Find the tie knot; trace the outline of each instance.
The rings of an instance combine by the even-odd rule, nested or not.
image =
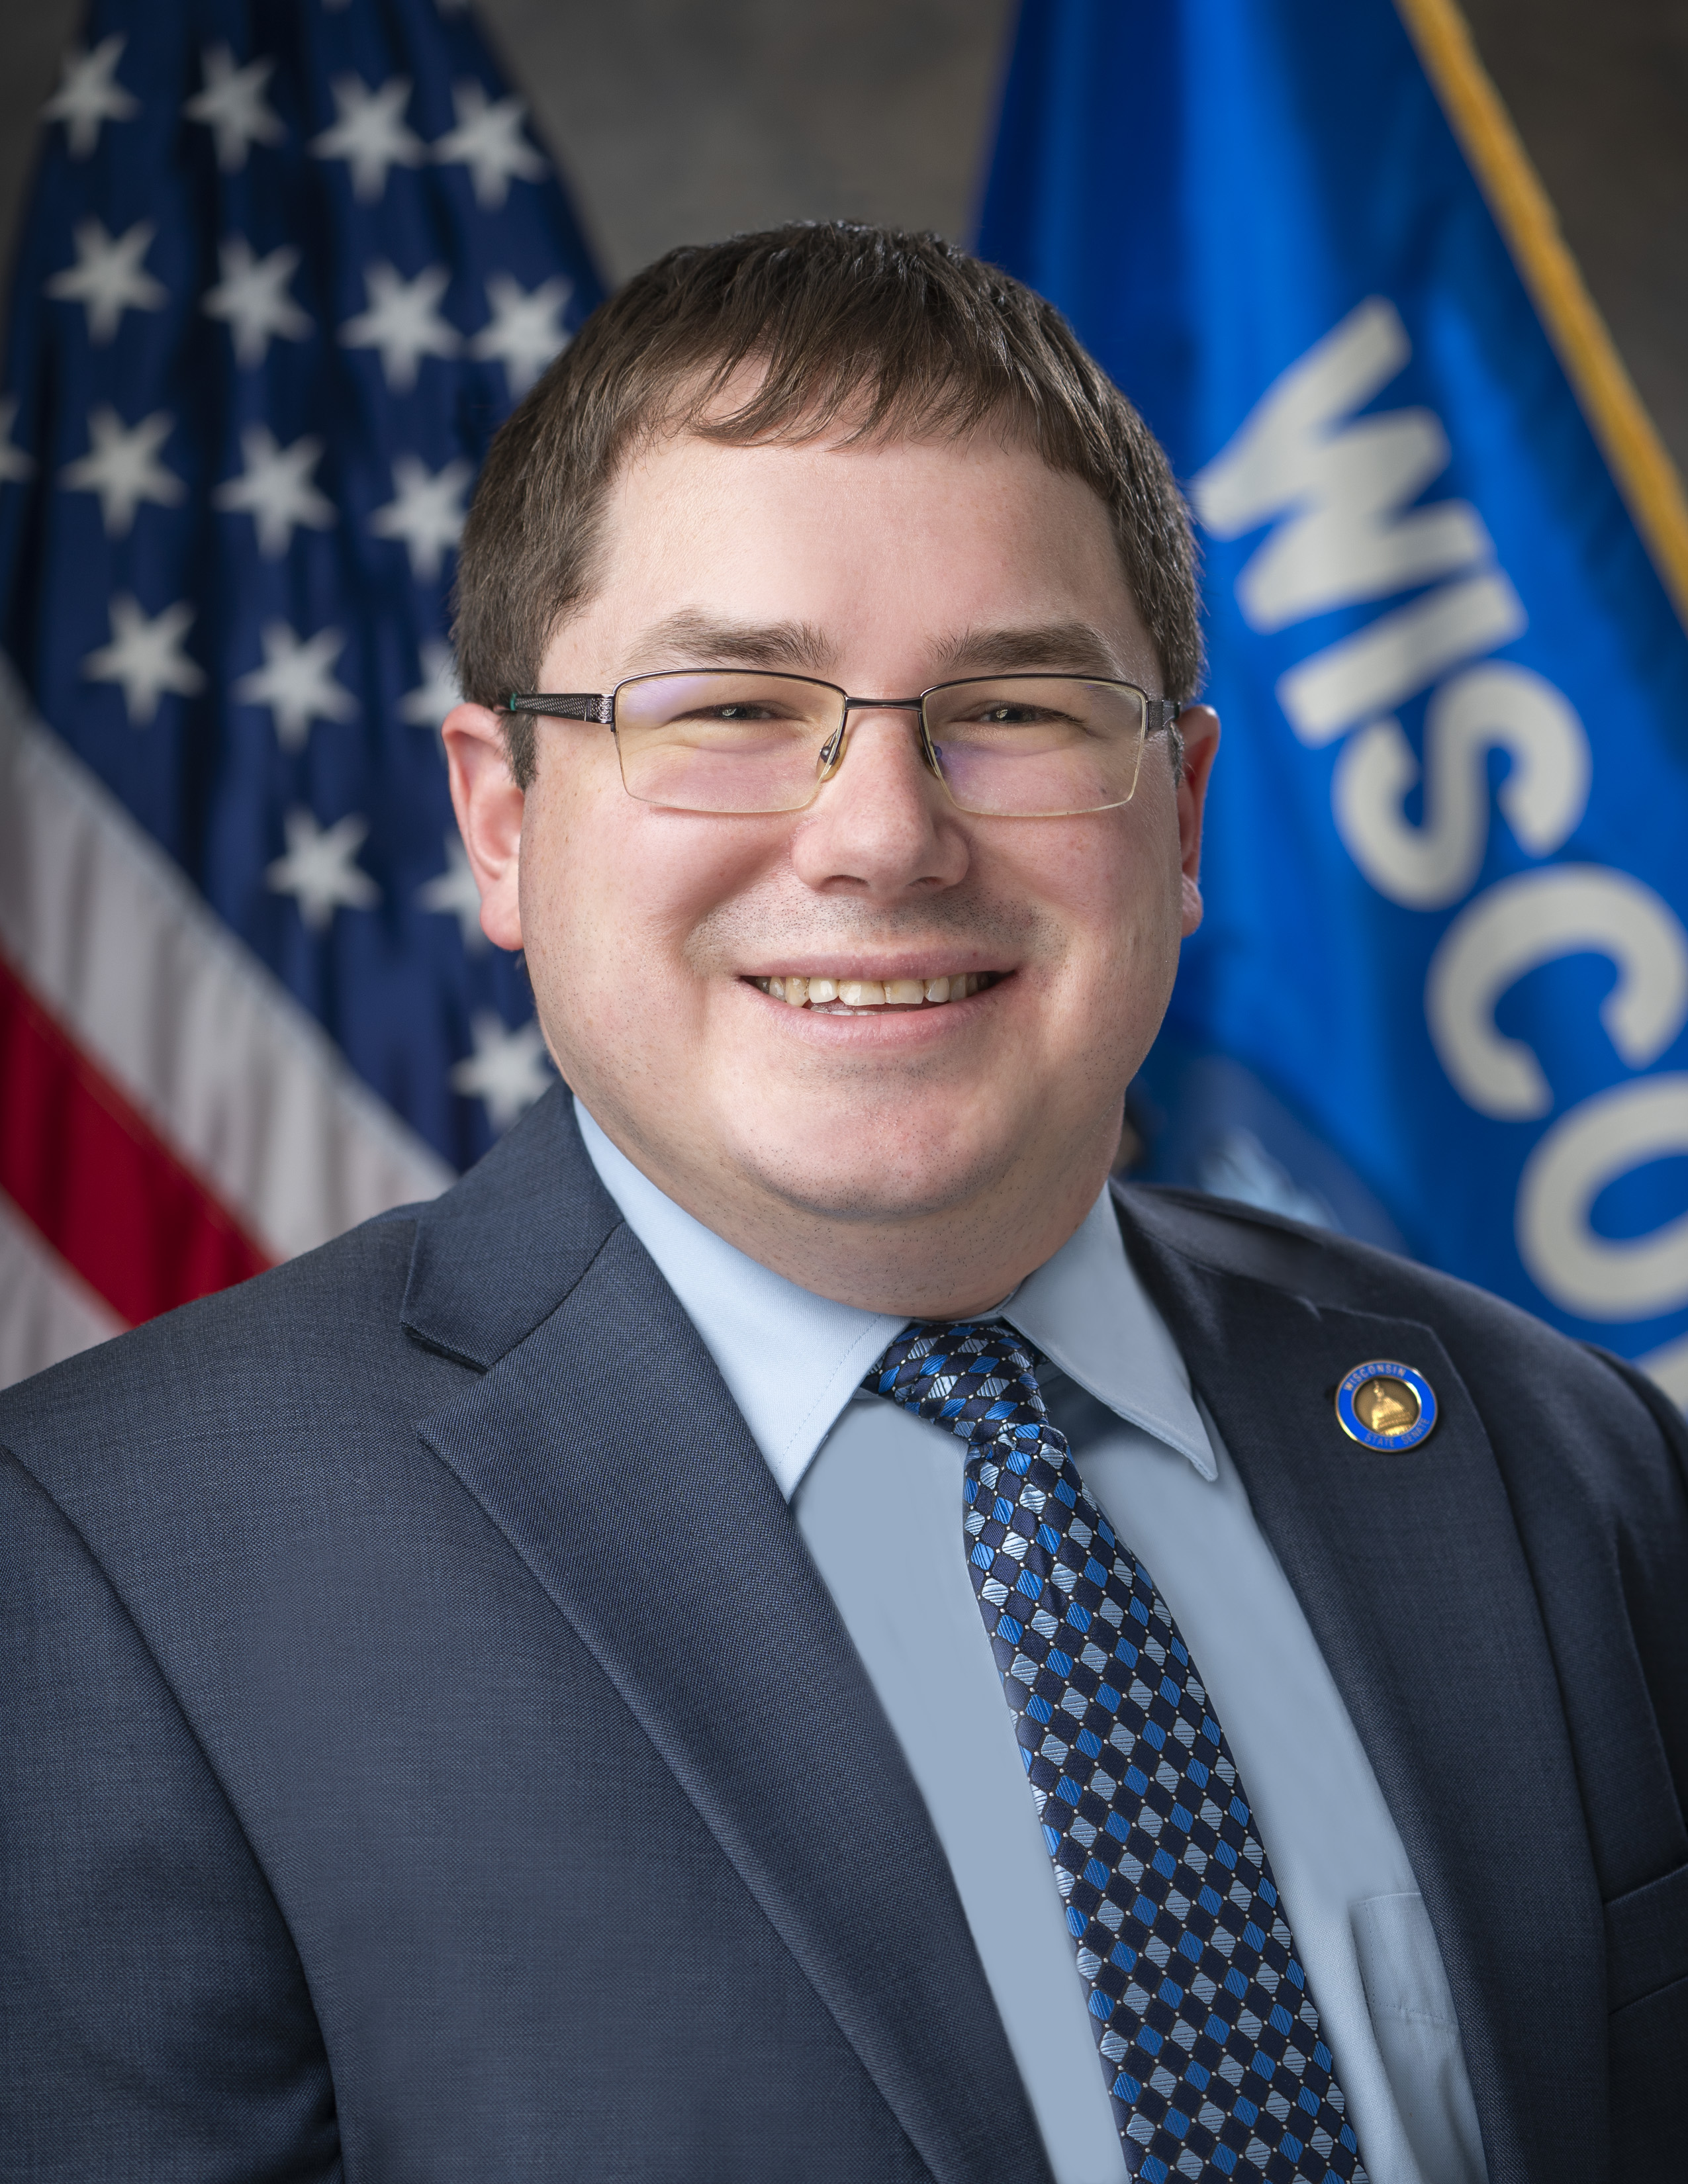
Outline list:
[[[948,1425],[962,1439],[975,1443],[1016,1437],[1021,1429],[1040,1426],[1047,1414],[1038,1378],[1039,1353],[1012,1329],[1000,1322],[911,1322],[886,1350],[864,1381],[864,1386],[927,1419]]]

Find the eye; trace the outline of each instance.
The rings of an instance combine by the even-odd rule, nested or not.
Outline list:
[[[738,726],[745,725],[788,724],[794,717],[790,709],[776,702],[733,700],[689,707],[671,717],[675,725],[685,721],[716,725]]]
[[[1081,730],[1084,723],[1073,713],[1063,708],[1039,704],[1030,700],[994,699],[978,702],[943,723],[945,733],[959,730],[1017,730],[1034,728],[1057,731]]]
[[[980,724],[997,726],[1017,726],[1042,722],[1062,717],[1048,709],[1022,703],[1004,701],[974,710],[970,717]]]

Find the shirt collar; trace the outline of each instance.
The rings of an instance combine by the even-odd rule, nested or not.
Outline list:
[[[708,1349],[783,1492],[791,1498],[826,1437],[875,1361],[907,1322],[817,1296],[742,1253],[668,1198],[621,1152],[577,1098],[574,1106],[585,1146],[601,1181],[679,1299]],[[1109,1408],[1182,1454],[1210,1481],[1217,1475],[1209,1440],[1194,1401],[1182,1358],[1126,1257],[1111,1198],[1106,1188],[1080,1227],[1053,1257],[1022,1282],[999,1312],[1072,1379]]]
[[[1081,1226],[1056,1254],[1022,1282],[1000,1312],[1067,1374],[1117,1414],[1184,1456],[1210,1483],[1218,1476],[1210,1440],[1192,1394],[1187,1368],[1167,1326],[1140,1284],[1127,1256],[1111,1191],[1105,1186]]]

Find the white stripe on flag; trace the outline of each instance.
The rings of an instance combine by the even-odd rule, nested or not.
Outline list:
[[[122,1331],[123,1323],[56,1253],[4,1192],[0,1190],[0,1389]]]
[[[174,864],[64,745],[33,719],[10,668],[0,661],[0,944],[65,1029],[266,1251],[281,1258],[312,1247],[392,1205],[435,1195],[453,1179],[453,1170],[356,1077],[318,1024],[212,912]]]

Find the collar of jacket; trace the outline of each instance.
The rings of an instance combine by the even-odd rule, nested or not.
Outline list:
[[[487,1371],[533,1333],[574,1290],[615,1230],[624,1225],[621,1212],[599,1180],[582,1142],[566,1087],[556,1085],[492,1150],[440,1199],[401,1211],[417,1226],[400,1321],[407,1333],[428,1347],[466,1365]]]
[[[413,1338],[483,1370],[459,1398],[420,1424],[421,1436],[476,1497],[619,1692],[809,1980],[939,2184],[1050,2184],[1047,2161],[950,1875],[913,1779],[788,1507],[697,1332],[591,1169],[565,1095],[553,1094],[448,1195],[421,1211],[404,1317]]]

